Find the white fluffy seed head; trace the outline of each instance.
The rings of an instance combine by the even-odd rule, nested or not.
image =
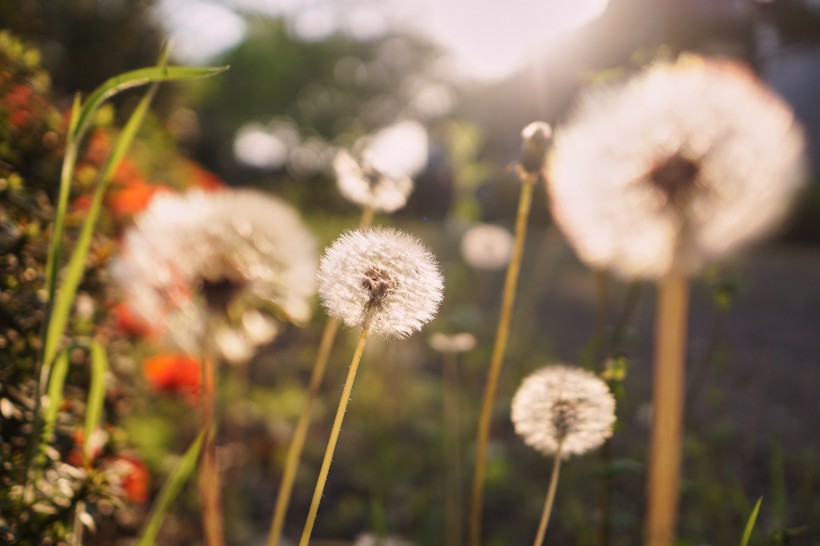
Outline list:
[[[781,220],[806,177],[803,134],[788,106],[755,78],[747,69],[732,62],[686,57],[674,63],[659,63],[620,85],[593,89],[585,94],[571,120],[557,133],[549,167],[548,181],[553,215],[583,260],[592,266],[611,269],[627,278],[657,278],[673,270],[689,274],[769,232]]]
[[[156,197],[124,236],[122,254],[113,265],[114,277],[122,288],[132,309],[183,350],[194,355],[201,354],[207,343],[215,347],[222,358],[234,362],[246,361],[255,353],[256,347],[273,339],[282,321],[304,324],[310,316],[317,264],[316,242],[294,209],[278,199],[254,190],[225,190],[209,193],[194,191],[183,195],[163,194]]]
[[[512,420],[516,431],[526,444],[546,455],[555,454],[560,443],[562,457],[585,453],[599,446],[611,436],[615,418],[615,400],[605,382],[595,375],[582,369],[563,365],[552,365],[540,369],[524,379],[512,401]]]
[[[412,236],[391,228],[375,228],[367,230],[346,232],[326,250],[319,267],[319,294],[328,314],[342,320],[349,326],[362,326],[368,312],[373,312],[370,332],[404,338],[417,331],[435,316],[443,296],[443,281],[437,261],[431,252]]]
[[[462,256],[467,264],[475,269],[490,270],[496,270],[505,267],[511,258],[514,242],[512,234],[504,227],[488,224],[477,224],[466,231],[462,238],[460,248]]]
[[[390,175],[366,162],[359,163],[346,150],[340,150],[333,161],[333,166],[339,191],[346,199],[362,207],[369,207],[376,211],[391,213],[405,206],[409,195],[413,189],[413,182],[409,177],[399,174]]]

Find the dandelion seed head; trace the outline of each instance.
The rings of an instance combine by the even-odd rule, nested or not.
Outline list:
[[[514,240],[512,234],[503,227],[489,224],[478,224],[467,230],[461,240],[461,254],[467,264],[475,269],[494,270],[503,268],[510,260],[512,253]]]
[[[431,252],[413,236],[391,228],[375,228],[367,230],[346,232],[325,251],[319,266],[319,294],[328,314],[341,319],[349,326],[362,326],[368,312],[372,312],[371,332],[404,338],[417,331],[435,316],[443,295],[443,281],[437,261]]]
[[[542,368],[525,378],[515,395],[512,404],[512,420],[516,431],[526,444],[546,455],[555,454],[560,443],[562,456],[583,454],[599,446],[611,436],[615,418],[615,400],[605,382],[593,374],[582,369],[561,365],[553,365]]]
[[[591,89],[583,97],[569,123],[557,132],[549,166],[548,182],[553,215],[584,261],[595,267],[610,268],[624,277],[657,278],[673,270],[690,274],[771,231],[783,217],[806,176],[803,133],[788,106],[743,67],[732,62],[686,57],[674,63],[659,63],[619,85]]]
[[[342,150],[338,152],[333,161],[333,166],[339,191],[346,199],[362,207],[369,207],[376,211],[393,212],[405,206],[409,195],[413,189],[413,182],[408,176],[401,174],[388,174],[366,161],[359,162],[347,151]]]
[[[183,195],[165,194],[157,196],[124,236],[122,256],[113,265],[114,276],[126,294],[130,306],[136,314],[156,327],[173,343],[189,354],[200,355],[204,349],[216,348],[220,356],[232,362],[242,362],[254,355],[256,347],[273,340],[281,322],[304,323],[310,316],[317,259],[316,243],[293,208],[278,199],[254,190],[224,190],[208,193],[193,191]]]
[[[543,170],[546,159],[548,147],[552,139],[552,129],[548,123],[540,121],[529,123],[522,131],[521,136],[522,140],[521,165],[526,172],[533,173],[538,173]]]
[[[433,350],[443,353],[458,353],[470,351],[476,346],[476,338],[471,334],[465,332],[449,335],[439,332],[435,332],[430,336],[428,343]]]

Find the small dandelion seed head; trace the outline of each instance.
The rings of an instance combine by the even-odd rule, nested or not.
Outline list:
[[[525,443],[546,455],[555,454],[560,443],[562,456],[583,454],[599,446],[611,436],[615,418],[615,400],[605,382],[588,371],[563,365],[553,365],[542,368],[525,378],[515,395],[512,404],[512,419],[517,433],[523,438]]]
[[[360,163],[348,151],[340,150],[333,161],[333,167],[339,191],[348,200],[362,207],[369,207],[376,211],[391,213],[405,206],[409,195],[413,189],[413,182],[408,176],[397,174],[391,175],[364,161]]]
[[[122,254],[113,266],[114,277],[125,292],[130,308],[188,354],[199,355],[211,343],[223,358],[235,362],[245,361],[255,354],[256,347],[272,340],[282,322],[304,323],[310,315],[317,261],[316,243],[293,208],[273,197],[254,190],[225,190],[209,193],[194,191],[183,195],[163,194],[156,197],[124,236]]]
[[[478,224],[467,230],[462,238],[460,247],[462,256],[467,264],[474,269],[495,270],[505,267],[511,258],[514,241],[512,234],[505,228],[489,224]]]
[[[472,334],[464,332],[448,335],[440,332],[436,332],[431,335],[428,341],[429,346],[434,350],[443,353],[460,353],[472,350],[476,344],[476,339]]]
[[[611,269],[626,278],[657,278],[671,271],[691,274],[771,231],[783,217],[807,176],[803,133],[787,104],[761,83],[745,68],[732,62],[683,57],[675,63],[659,63],[621,84],[594,88],[584,94],[571,120],[557,132],[549,164],[548,184],[553,215],[581,258],[591,266]]]
[[[367,230],[346,232],[326,250],[319,267],[319,294],[328,314],[341,319],[349,326],[362,326],[368,313],[372,311],[371,332],[404,338],[417,331],[435,316],[443,295],[443,281],[435,256],[414,237],[393,228],[375,228]]]

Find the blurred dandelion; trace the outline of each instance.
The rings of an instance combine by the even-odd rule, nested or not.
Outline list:
[[[137,315],[153,325],[184,351],[193,355],[200,355],[206,342],[214,342],[217,354],[231,362],[243,362],[252,356],[257,346],[272,341],[282,320],[303,324],[310,316],[310,302],[316,287],[312,280],[317,265],[315,241],[293,209],[277,199],[253,190],[226,190],[210,193],[195,191],[182,195],[158,195],[136,220],[136,225],[125,234],[122,255],[114,266],[114,275],[128,297],[128,302]]]
[[[272,340],[281,321],[301,323],[308,319],[315,284],[312,280],[316,269],[315,241],[292,208],[275,198],[253,190],[224,190],[208,193],[193,191],[183,195],[158,195],[135,221],[135,226],[126,233],[122,255],[114,267],[114,276],[127,295],[132,308],[187,353],[202,357],[201,422],[205,437],[199,469],[199,476],[206,541],[209,545],[222,545],[219,475],[214,442],[215,416],[213,355],[234,363],[245,362],[254,355],[256,347]]]
[[[557,133],[550,165],[549,188],[553,214],[582,259],[591,266],[612,269],[624,277],[658,278],[674,269],[687,274],[696,273],[705,265],[771,230],[787,211],[797,189],[805,182],[804,137],[789,107],[743,67],[732,62],[686,57],[673,64],[660,63],[617,87],[596,89],[584,95],[571,121]]]
[[[605,382],[589,371],[562,365],[555,365],[542,368],[525,378],[512,400],[512,419],[516,431],[526,444],[546,455],[552,455],[554,459],[552,475],[545,505],[534,546],[540,546],[543,542],[551,512],[558,481],[561,458],[582,454],[600,446],[611,436],[615,418],[615,400]]]
[[[789,107],[743,67],[732,62],[686,56],[673,63],[658,63],[619,86],[587,92],[573,118],[557,135],[548,178],[553,215],[581,258],[593,268],[608,268],[625,277],[659,279],[653,394],[653,410],[647,494],[646,542],[651,546],[667,546],[673,543],[677,519],[683,425],[688,277],[707,265],[771,231],[783,217],[806,176],[803,133]]]
[[[393,212],[405,206],[409,195],[413,189],[413,182],[408,176],[400,174],[393,176],[387,174],[365,161],[359,162],[348,152],[341,149],[334,158],[333,166],[339,191],[346,199],[363,208],[383,212]]]
[[[453,353],[460,353],[472,350],[476,344],[475,336],[466,332],[449,335],[437,332],[430,336],[428,343],[433,350],[446,354]]]
[[[354,543],[354,546],[414,546],[414,543],[405,540],[391,535],[391,536],[382,537],[372,533],[364,533],[357,536]]]
[[[336,414],[307,519],[300,541],[300,546],[308,545],[357,371],[369,332],[404,338],[419,330],[435,316],[443,296],[443,280],[436,258],[418,239],[400,231],[388,228],[374,228],[344,233],[326,250],[319,267],[319,293],[323,304],[329,315],[339,319],[349,326],[359,326],[361,330]]]
[[[460,248],[462,256],[469,266],[476,269],[491,270],[501,269],[508,264],[512,254],[514,241],[511,233],[505,228],[489,224],[478,224],[467,230],[462,238]]]

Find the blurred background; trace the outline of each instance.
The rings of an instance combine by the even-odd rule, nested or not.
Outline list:
[[[215,79],[162,87],[149,122],[127,158],[135,172],[124,173],[109,202],[111,240],[159,187],[254,186],[279,195],[298,208],[325,245],[356,222],[358,211],[339,196],[330,167],[334,152],[368,135],[380,134],[385,153],[417,182],[407,207],[382,221],[421,235],[442,260],[448,284],[444,306],[437,320],[408,342],[372,342],[355,389],[314,535],[338,540],[321,544],[355,544],[365,532],[427,546],[444,544],[442,365],[445,357],[425,344],[431,332],[471,332],[479,343],[460,359],[461,446],[464,459],[464,493],[468,491],[476,418],[497,319],[503,270],[478,267],[460,250],[464,232],[479,221],[512,229],[519,186],[510,164],[518,159],[521,129],[534,119],[561,125],[582,86],[620,76],[654,59],[689,51],[743,60],[791,104],[808,135],[813,175],[787,224],[774,240],[696,279],[692,299],[681,545],[736,544],[755,500],[765,497],[753,544],[820,545],[820,200],[820,3],[815,0],[541,0],[154,0],[0,0],[0,27],[22,39],[39,57],[18,62],[49,74],[49,102],[66,112],[76,90],[86,94],[115,73],[154,64],[163,41],[170,40],[175,64],[232,66]],[[522,444],[509,424],[509,402],[522,377],[544,364],[561,361],[600,368],[596,332],[603,315],[618,335],[619,426],[606,456],[592,454],[565,464],[549,539],[552,544],[635,545],[641,533],[654,289],[611,281],[604,312],[596,299],[595,282],[550,222],[544,191],[536,192],[513,329],[493,427],[484,523],[487,546],[530,543],[548,483],[549,462]],[[308,329],[286,331],[247,368],[226,370],[221,417],[228,544],[264,544],[284,457],[324,320],[319,305]],[[141,362],[157,351],[130,333],[114,348],[119,384],[129,396],[114,396],[110,410],[123,437],[151,474],[143,500],[99,529],[94,544],[128,544],[169,467],[169,456],[181,453],[196,431],[185,398],[157,391]],[[286,526],[286,535],[295,540],[301,531],[353,341],[346,336],[333,356]],[[165,525],[162,544],[198,543],[197,491],[191,486]],[[116,98],[97,123],[101,129],[122,124],[141,96],[130,92]],[[55,158],[43,151],[26,179],[41,180],[46,194],[56,193]],[[607,512],[607,532],[601,531],[602,509]]]

